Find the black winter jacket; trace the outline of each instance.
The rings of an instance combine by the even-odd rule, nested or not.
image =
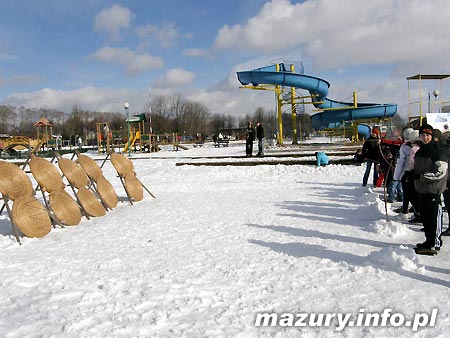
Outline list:
[[[264,130],[262,125],[261,124],[256,127],[256,136],[258,140],[260,140],[264,138]]]
[[[446,189],[448,165],[447,163],[448,153],[448,149],[443,149],[442,145],[432,141],[429,144],[420,144],[420,149],[416,152],[414,160],[414,184],[416,189],[419,193],[430,194],[440,194]]]
[[[380,158],[380,148],[379,143],[380,145],[380,139],[370,136],[365,142],[363,145],[362,151],[362,155],[364,159],[373,161],[378,162],[379,162]]]

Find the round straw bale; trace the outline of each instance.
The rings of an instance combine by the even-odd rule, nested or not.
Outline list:
[[[51,208],[53,212],[60,221],[64,224],[69,226],[78,225],[81,221],[81,211],[79,206],[75,200],[64,190],[60,190],[52,193],[49,196],[49,203]]]
[[[76,188],[80,188],[85,186],[89,184],[89,179],[85,171],[78,165],[73,161],[66,158],[58,158],[58,165],[62,172],[67,178],[71,185],[75,186]]]
[[[11,163],[3,161],[0,161],[0,192],[4,195],[8,195],[11,200],[15,200],[17,198],[21,196],[34,196],[34,190],[31,181],[25,172],[15,165]]]
[[[50,193],[56,191],[64,189],[64,184],[61,175],[56,167],[46,159],[34,156],[30,159],[29,165],[32,173],[34,177],[39,184],[43,188]]]
[[[13,221],[23,234],[28,237],[42,237],[49,233],[51,229],[51,221],[47,209],[33,196],[20,196],[13,202],[12,213]]]
[[[78,198],[81,204],[84,209],[90,216],[97,217],[103,216],[107,213],[105,209],[101,203],[92,192],[85,187],[83,187],[78,190],[77,195]]]
[[[97,189],[99,194],[107,206],[107,207],[112,209],[116,207],[118,202],[118,197],[113,187],[109,181],[102,175],[97,181]]]
[[[102,176],[102,170],[92,158],[86,155],[80,154],[78,156],[78,162],[83,169],[91,179],[92,179],[95,183],[99,177]]]
[[[111,161],[118,174],[123,177],[129,173],[134,171],[134,167],[132,161],[127,158],[123,155],[118,153],[115,153],[111,154]]]
[[[134,172],[129,172],[125,177],[125,186],[131,198],[135,200],[136,201],[141,201],[143,198],[143,188],[141,183],[136,176]]]

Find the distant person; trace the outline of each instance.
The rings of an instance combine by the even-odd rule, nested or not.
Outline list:
[[[362,149],[360,148],[358,148],[355,153],[354,156],[353,160],[355,165],[360,166],[364,163],[364,159],[362,153]]]
[[[263,144],[264,134],[264,130],[262,124],[259,122],[257,122],[256,132],[256,136],[258,140],[258,151],[257,156],[264,156]]]
[[[219,142],[223,140],[223,136],[221,132],[219,132],[218,136],[218,140]]]
[[[450,130],[448,124],[445,124],[444,126],[444,130],[442,134],[442,142],[446,143],[448,144],[450,140]]]
[[[248,122],[248,123],[247,127],[245,131],[246,149],[246,155],[247,157],[251,157],[252,156],[253,148],[253,143],[255,139],[255,129],[253,126],[252,122]]]
[[[79,136],[77,141],[79,149],[81,152],[82,148],[82,138],[80,137]]]
[[[363,181],[362,185],[364,188],[367,184],[368,180],[371,170],[372,166],[374,167],[373,176],[373,186],[375,187],[377,183],[378,177],[378,172],[376,167],[379,162],[381,153],[380,146],[380,140],[377,131],[373,130],[370,137],[364,142],[362,150],[363,157],[366,161],[366,169],[363,177]]]
[[[327,155],[323,152],[315,152],[316,159],[317,163],[317,167],[324,166],[328,165],[329,163],[329,159]]]
[[[103,136],[105,143],[109,138],[109,128],[107,124],[105,123],[103,126]]]

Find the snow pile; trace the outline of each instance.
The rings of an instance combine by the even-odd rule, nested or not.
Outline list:
[[[378,251],[372,252],[367,258],[366,264],[368,265],[377,267],[381,269],[394,271],[403,270],[411,271],[420,273],[422,274],[426,272],[424,266],[420,265],[418,257],[415,254],[413,250],[406,246],[402,245],[396,248],[392,247],[383,248]]]
[[[369,226],[369,230],[381,235],[388,237],[395,238],[402,237],[408,235],[411,231],[405,224],[395,221],[377,220]]]

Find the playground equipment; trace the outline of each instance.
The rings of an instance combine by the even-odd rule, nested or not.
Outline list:
[[[129,115],[127,121],[131,127],[129,133],[125,130],[110,130],[108,124],[104,122],[100,122],[96,124],[97,132],[98,153],[104,152],[111,153],[111,147],[119,148],[121,152],[126,152],[138,148],[139,153],[148,149],[152,152],[152,143],[151,134],[145,134],[145,125],[146,119],[145,114],[139,114],[137,115]]]
[[[142,152],[144,148],[144,142],[149,144],[149,135],[143,135],[145,130],[145,125],[146,119],[145,114],[139,114],[137,115],[128,115],[127,121],[130,126],[129,134],[127,143],[122,151],[122,152],[126,152],[133,148],[137,144],[139,144],[139,151]],[[135,142],[138,141],[138,143]]]
[[[136,140],[139,140],[140,143],[141,138],[141,134],[139,130],[135,132],[134,133],[131,129],[130,131],[130,137],[129,135],[130,142],[127,142],[123,150],[124,153],[128,151],[129,148],[133,148],[133,147],[135,144]]]
[[[30,151],[33,153],[35,153],[45,145],[49,147],[57,148],[59,139],[54,138],[52,134],[52,125],[46,118],[42,118],[37,122],[33,124],[37,129],[37,138],[32,138],[25,136],[18,136],[0,135],[0,149],[5,152],[8,153],[12,151]]]
[[[313,127],[317,130],[321,130],[325,128],[337,128],[345,121],[352,121],[356,123],[358,120],[377,119],[382,119],[394,116],[397,112],[397,104],[357,103],[356,91],[353,94],[353,102],[345,102],[335,101],[327,98],[330,83],[317,77],[299,74],[287,69],[284,63],[277,64],[248,71],[237,72],[237,76],[240,83],[250,89],[264,89],[266,85],[277,86],[275,90],[280,97],[282,89],[278,86],[285,86],[293,88],[298,88],[309,91],[310,96],[295,96],[291,94],[291,101],[292,105],[299,103],[299,100],[311,99],[311,102],[300,102],[313,104],[318,112],[311,116],[311,120]],[[358,125],[358,134],[367,135],[370,127]],[[281,108],[278,106],[279,116],[279,143],[282,144],[282,126],[280,125],[281,115]]]
[[[407,77],[408,83],[408,118],[410,126],[414,125],[416,128],[422,124],[422,120],[425,116],[423,106],[425,102],[429,105],[426,113],[441,113],[444,104],[450,102],[442,100],[444,91],[443,80],[444,80],[450,77],[450,74],[417,74],[412,76]],[[432,93],[435,99],[432,101],[430,92],[428,92],[428,97],[427,101],[424,100],[422,94],[424,89],[422,84],[422,80],[430,80],[439,81],[440,92],[435,88]],[[419,100],[417,101],[413,100],[412,97],[411,81],[415,81],[417,80],[419,84]],[[433,106],[438,104],[438,108],[434,112]],[[417,110],[417,105],[418,107],[418,113]],[[438,101],[438,96],[440,98]]]
[[[53,137],[52,123],[47,120],[46,118],[42,117],[39,121],[34,124],[34,125],[37,129],[37,139],[33,146],[32,151],[33,153],[37,151],[45,144],[48,146],[51,146],[55,148],[57,147],[56,141]]]

